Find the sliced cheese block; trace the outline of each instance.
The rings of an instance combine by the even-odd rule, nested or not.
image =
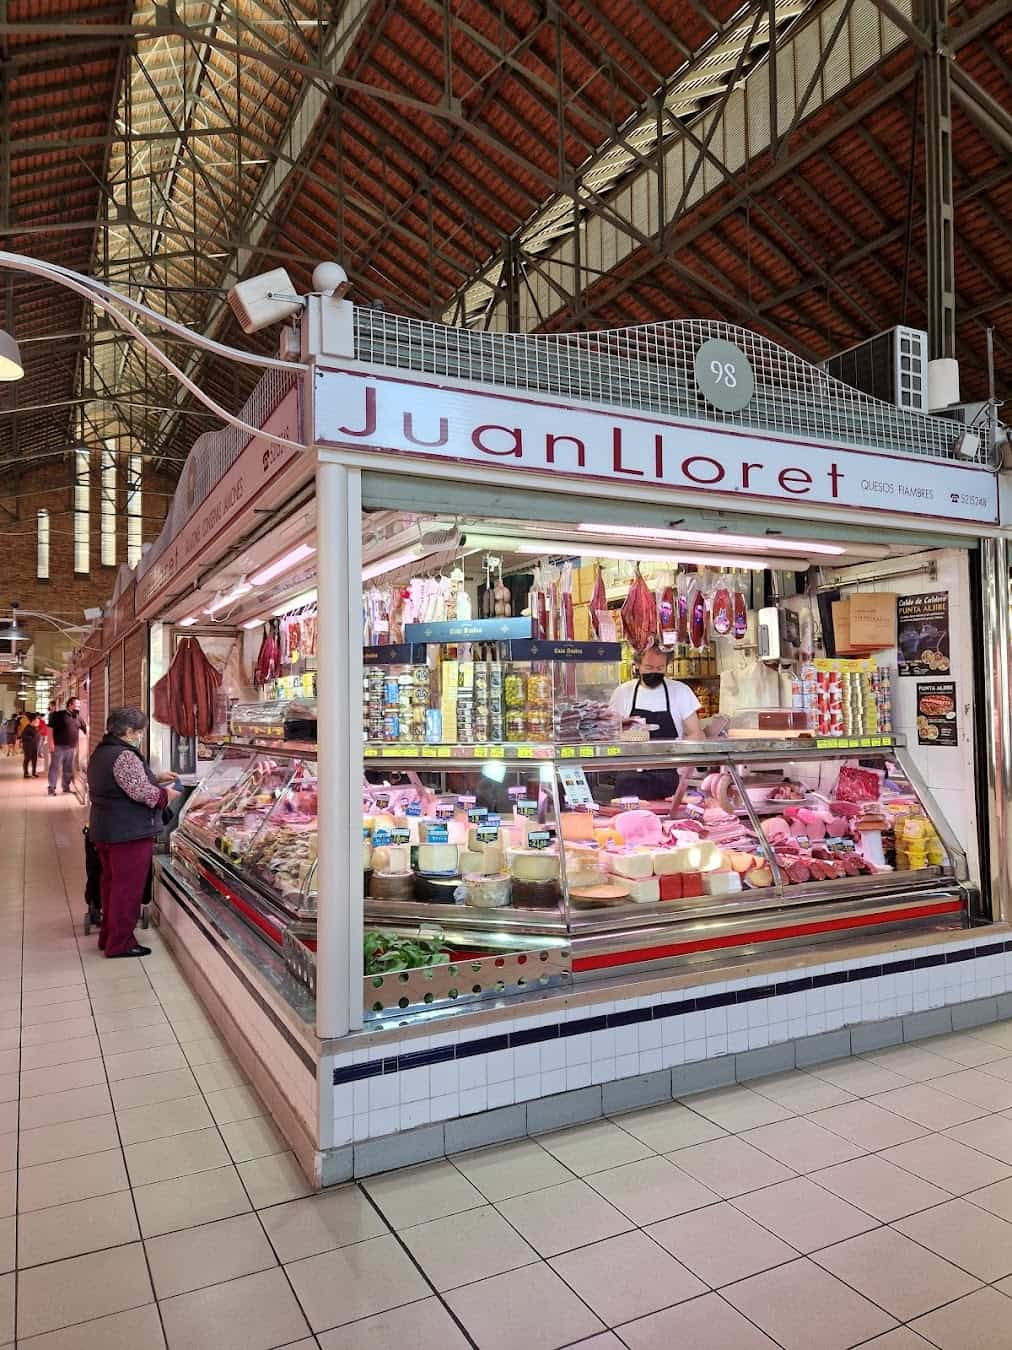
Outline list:
[[[372,846],[369,840],[363,839],[363,870],[369,870],[372,865]]]
[[[533,882],[548,881],[556,879],[559,873],[559,856],[542,851],[521,849],[514,852],[510,859],[510,870],[512,875],[519,880]]]
[[[610,855],[610,870],[613,874],[629,878],[640,878],[651,877],[653,870],[653,861],[651,852],[634,852],[630,853]]]
[[[593,815],[588,812],[564,811],[561,815],[561,830],[563,839],[570,841],[594,841],[595,836]]]
[[[717,896],[729,895],[740,892],[742,888],[741,878],[739,874],[732,870],[721,870],[707,871],[703,877],[704,886],[707,894]]]
[[[376,872],[390,872],[390,860],[391,846],[380,846],[373,849],[371,853],[371,863],[372,869]]]
[[[458,849],[455,843],[434,844],[422,843],[418,849],[418,870],[426,874],[441,874],[446,875],[456,873],[458,865]]]
[[[721,853],[710,840],[701,840],[696,843],[678,846],[669,850],[654,852],[653,856],[655,873],[659,859],[662,869],[658,874],[697,872],[714,868],[720,865]]]
[[[388,865],[384,870],[396,873],[410,872],[410,848],[408,844],[396,844],[388,846],[387,851],[389,860]]]
[[[631,900],[641,903],[656,903],[661,899],[660,883],[659,878],[651,877],[629,879],[628,884]]]
[[[659,876],[658,880],[661,900],[666,901],[681,899],[683,895],[683,873],[670,873]]]

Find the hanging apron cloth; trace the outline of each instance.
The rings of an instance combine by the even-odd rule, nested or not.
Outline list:
[[[635,796],[643,800],[662,800],[673,795],[678,785],[678,773],[673,770],[649,770],[619,775],[616,781],[616,797]],[[665,700],[664,711],[638,708],[638,699],[642,680],[636,680],[629,717],[640,717],[657,728],[649,732],[650,741],[677,741],[680,737],[671,711],[670,696],[667,679],[662,684]]]

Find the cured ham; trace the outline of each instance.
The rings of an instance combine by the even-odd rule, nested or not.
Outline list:
[[[169,669],[153,689],[155,720],[174,729],[181,737],[208,736],[214,730],[216,697],[222,682],[222,676],[205,656],[196,638],[187,636],[181,640]]]
[[[655,596],[643,578],[637,565],[635,577],[621,612],[624,634],[636,652],[642,650],[657,633],[657,609]]]
[[[595,567],[594,583],[589,604],[591,626],[595,637],[601,639],[601,614],[607,610],[607,602],[606,591],[601,567],[598,563]]]

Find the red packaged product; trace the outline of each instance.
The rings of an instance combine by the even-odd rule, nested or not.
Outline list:
[[[841,768],[835,794],[840,800],[855,803],[878,800],[881,794],[882,773],[873,770],[848,764]]]
[[[666,901],[675,900],[683,898],[683,874],[663,874],[658,878],[660,890],[660,901]]]
[[[682,894],[683,898],[688,898],[702,896],[704,892],[702,876],[700,873],[686,872],[681,874],[682,890]]]

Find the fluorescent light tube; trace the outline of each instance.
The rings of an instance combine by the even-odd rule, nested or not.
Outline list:
[[[214,600],[211,605],[205,608],[205,614],[212,615],[229,606],[252,591],[253,587],[248,583],[240,583],[230,592]]]
[[[616,537],[691,544],[720,548],[776,550],[781,553],[797,551],[801,553],[837,556],[847,552],[845,547],[825,542],[802,541],[772,536],[751,536],[705,532],[582,523],[577,526],[578,532]]]
[[[314,555],[316,550],[312,545],[302,543],[249,577],[250,583],[254,586],[261,586],[273,580]]]

